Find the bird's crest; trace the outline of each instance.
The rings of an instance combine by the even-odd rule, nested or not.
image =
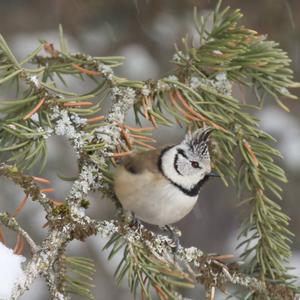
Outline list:
[[[183,142],[189,149],[193,154],[201,156],[204,159],[209,159],[209,154],[207,142],[210,135],[214,128],[208,127],[204,128],[201,128],[197,130],[192,133],[187,133],[185,137]]]

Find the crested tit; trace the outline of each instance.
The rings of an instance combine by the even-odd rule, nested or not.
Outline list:
[[[137,153],[126,158],[116,171],[114,181],[114,189],[116,194],[124,209],[133,213],[139,219],[148,223],[163,226],[177,222],[187,215],[192,209],[196,203],[201,186],[205,183],[210,176],[216,176],[211,171],[211,164],[207,141],[209,136],[213,129],[211,128],[201,128],[191,134],[187,134],[181,143],[159,149]]]

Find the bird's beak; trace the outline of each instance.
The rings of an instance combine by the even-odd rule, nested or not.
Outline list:
[[[220,175],[215,172],[211,172],[207,174],[209,175],[207,176],[212,177],[220,177]]]

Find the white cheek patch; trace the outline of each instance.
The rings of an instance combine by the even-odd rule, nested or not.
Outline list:
[[[179,170],[182,175],[187,175],[192,173],[193,172],[192,167],[188,161],[187,160],[183,158],[179,158],[178,160],[178,164],[177,165]]]
[[[175,183],[189,190],[193,188],[196,184],[204,178],[206,174],[206,169],[194,169],[190,164],[190,162],[181,160],[181,166],[178,166],[180,170],[181,175],[177,172],[174,166],[175,157],[178,155],[177,148],[173,147],[165,152],[162,158],[162,170],[165,176]]]
[[[186,175],[192,175],[197,173],[200,176],[204,176],[210,172],[211,168],[210,157],[207,145],[202,143],[198,149],[199,151],[201,150],[203,154],[202,155],[196,154],[190,151],[190,148],[186,145],[180,145],[180,149],[182,149],[187,157],[187,158],[181,157],[183,156],[179,154],[180,159],[178,159],[178,164],[177,164],[181,172],[185,174]],[[193,168],[191,164],[191,161],[195,161],[199,163],[200,168]]]
[[[191,162],[183,158],[184,159],[179,160],[177,165],[180,172],[182,176],[188,176],[198,174],[200,175],[202,170],[200,168],[196,168],[192,167],[192,166]]]

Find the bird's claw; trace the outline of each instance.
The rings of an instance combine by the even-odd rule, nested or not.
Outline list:
[[[174,255],[178,252],[180,245],[180,239],[181,233],[176,227],[168,225],[165,225],[164,227],[167,232],[168,232],[170,237],[174,243],[175,245],[172,249]]]
[[[140,228],[141,226],[141,221],[136,217],[134,213],[132,213],[132,219],[130,225],[133,227]]]

